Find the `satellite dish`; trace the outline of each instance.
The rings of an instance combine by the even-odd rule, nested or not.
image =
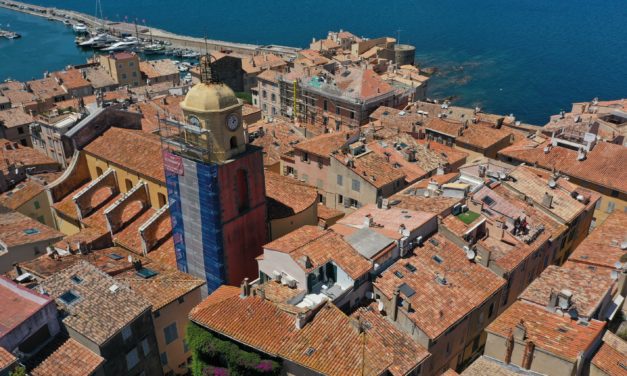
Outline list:
[[[549,180],[548,184],[550,188],[555,188],[557,186],[557,182],[556,184],[555,180],[551,179],[552,180]]]
[[[475,250],[469,249],[466,251],[466,256],[469,260],[473,260],[475,258],[476,254]]]
[[[385,311],[384,310],[384,305],[382,301],[379,301],[378,306],[378,310],[381,312]]]
[[[617,261],[616,263],[615,261],[614,267],[617,269],[622,269],[623,266],[621,262]]]
[[[618,271],[614,270],[612,270],[611,273],[611,279],[615,281],[618,280]]]

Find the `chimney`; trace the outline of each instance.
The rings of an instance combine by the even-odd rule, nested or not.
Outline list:
[[[535,347],[534,343],[532,341],[528,341],[526,344],[524,351],[522,362],[521,366],[525,369],[530,369],[533,358],[533,355]]]
[[[400,291],[398,288],[394,291],[394,294],[391,303],[392,306],[390,310],[392,321],[396,321],[397,320],[398,310],[398,303]]]
[[[557,306],[558,298],[558,293],[554,292],[556,291],[551,290],[549,299],[548,306],[547,308],[551,310],[552,311],[554,311]]]
[[[552,207],[553,195],[548,194],[546,191],[542,200],[542,205],[550,209]]]
[[[571,306],[572,298],[573,293],[569,290],[565,289],[562,289],[559,293],[557,297],[557,308],[559,308],[563,310],[566,310]]]
[[[627,294],[627,268],[622,268],[622,271],[619,272],[617,287],[618,292],[622,295],[620,296],[626,296]]]
[[[249,279],[245,277],[241,285],[241,291],[240,296],[241,298],[245,298],[249,296],[250,294],[250,290]]]
[[[514,331],[510,330],[510,333],[507,339],[506,350],[506,352],[504,362],[506,364],[510,364],[514,346],[514,339],[513,332]]]
[[[581,146],[578,150],[578,154],[577,159],[578,161],[582,161],[586,159],[586,152]]]
[[[515,340],[520,341],[525,341],[526,337],[526,331],[527,333],[526,327],[524,323],[524,320],[521,319],[520,321],[515,327],[513,332],[513,336]]]
[[[14,263],[13,265],[16,275],[19,276],[23,274],[23,271],[19,264],[20,263]]]
[[[306,316],[304,313],[300,312],[298,313],[297,314],[295,320],[295,325],[297,329],[301,329],[305,326],[306,322]]]
[[[374,221],[371,215],[369,214],[368,213],[365,217],[364,222],[364,227],[372,227],[374,223]]]

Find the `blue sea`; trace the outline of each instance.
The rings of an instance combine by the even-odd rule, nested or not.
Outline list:
[[[241,42],[307,47],[312,37],[323,38],[329,30],[345,29],[364,36],[400,36],[400,42],[416,45],[419,65],[439,67],[439,73],[430,83],[429,97],[455,97],[455,104],[481,107],[487,111],[506,114],[512,113],[523,121],[541,125],[547,122],[548,116],[570,107],[570,103],[599,97],[603,99],[627,97],[627,4],[624,0],[591,1],[587,0],[554,1],[508,0],[391,0],[387,2],[368,0],[238,1],[102,0],[103,13],[110,20],[133,20],[178,33]],[[60,24],[0,9],[0,24],[11,23],[11,29],[24,35],[24,39],[13,41],[0,40],[0,79],[10,76],[19,79],[39,77],[43,71],[83,62],[87,54],[74,47],[72,32]],[[34,0],[41,5],[73,9],[94,15],[96,0]]]

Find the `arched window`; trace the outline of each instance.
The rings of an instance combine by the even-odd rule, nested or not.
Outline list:
[[[237,138],[238,137],[234,136],[230,138],[230,146],[231,150],[236,149],[238,147],[237,142]]]
[[[158,195],[158,203],[160,208],[164,206],[166,203],[166,198],[164,194],[159,192]]]
[[[102,168],[98,167],[96,167],[96,170],[97,176],[101,176],[103,173],[103,172]]]
[[[125,181],[126,191],[130,191],[132,189],[133,185],[132,181],[129,179],[125,179]]]
[[[237,171],[235,186],[237,203],[236,201],[239,212],[242,212],[248,210],[250,206],[249,201],[249,194],[248,175],[246,171],[242,169]]]

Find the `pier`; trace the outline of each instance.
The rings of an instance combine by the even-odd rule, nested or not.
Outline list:
[[[140,38],[171,43],[172,48],[190,49],[200,52],[208,51],[227,52],[244,57],[257,55],[265,52],[269,52],[285,58],[295,58],[299,48],[275,45],[258,45],[215,40],[175,34],[161,29],[137,25],[132,23],[103,20],[86,14],[70,10],[44,7],[11,0],[0,0],[0,7],[44,18],[57,22],[69,21],[73,23],[83,23],[91,30],[102,28],[115,35],[129,34],[133,35],[138,34]]]

